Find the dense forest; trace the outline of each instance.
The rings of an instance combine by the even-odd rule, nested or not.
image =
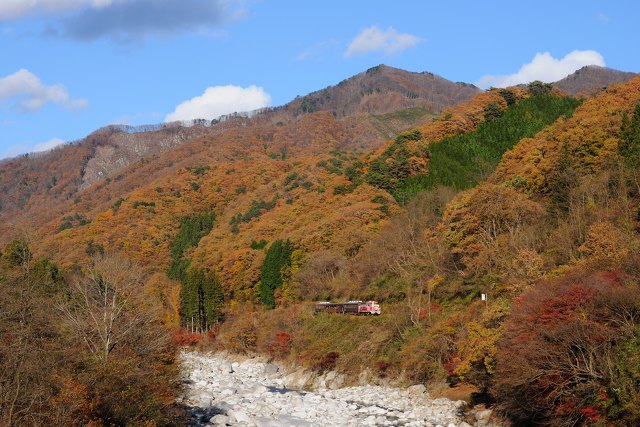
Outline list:
[[[320,372],[336,369],[355,381],[364,374],[371,381],[420,382],[441,393],[466,385],[472,402],[484,402],[518,425],[639,425],[640,413],[640,79],[635,79],[579,99],[538,81],[524,87],[490,90],[434,116],[421,114],[416,127],[399,133],[380,148],[344,145],[345,125],[327,112],[308,112],[292,123],[249,126],[181,146],[138,165],[158,170],[152,178],[130,189],[100,182],[60,205],[62,213],[33,231],[13,230],[16,237],[3,249],[0,261],[0,420],[8,425],[143,424],[169,425],[178,423],[176,347],[183,344],[248,354],[259,353]],[[377,318],[312,313],[314,300],[376,299],[384,312]],[[120,179],[124,183],[137,175],[132,169]],[[189,162],[176,160],[190,151]]]
[[[294,264],[294,289],[302,301],[356,297],[379,300],[387,313],[376,320],[317,315],[286,298],[278,299],[275,310],[264,311],[247,304],[230,310],[212,345],[237,351],[257,351],[306,363],[312,369],[324,370],[327,365],[355,375],[364,367],[375,377],[406,376],[410,381],[475,384],[475,399],[491,402],[517,424],[572,424],[610,422],[620,426],[637,424],[638,363],[632,356],[638,335],[638,222],[640,215],[638,196],[635,128],[638,81],[625,88],[613,88],[596,99],[581,102],[554,94],[544,85],[532,85],[529,92],[499,107],[485,105],[485,119],[475,130],[425,144],[419,130],[402,134],[349,181],[348,187],[369,183],[396,197],[376,196],[382,211],[399,202],[404,208],[381,226],[379,233],[352,255],[328,248],[314,253],[303,264],[291,257],[281,264],[287,273]],[[503,168],[492,174],[503,153],[518,145],[538,142],[548,144],[544,153],[553,159],[544,186],[532,189],[526,174],[508,176]],[[560,137],[585,121],[598,130],[579,130],[591,134],[588,141]],[[611,114],[597,118],[606,104],[629,95],[630,101],[618,104],[616,122],[610,122]],[[603,150],[597,133],[608,130],[619,145],[617,150]],[[274,302],[261,296],[257,300],[272,308]],[[427,161],[420,163],[413,160],[421,156]],[[589,149],[594,157],[581,155]],[[479,296],[488,294],[486,304]]]

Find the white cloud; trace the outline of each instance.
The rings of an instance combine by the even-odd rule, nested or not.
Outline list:
[[[271,102],[271,97],[263,88],[254,86],[254,85],[244,88],[237,86],[230,85],[226,86],[217,86],[207,88],[204,93],[189,100],[185,101],[178,105],[174,111],[166,116],[165,122],[196,119],[200,118],[207,119],[212,119],[229,113],[250,111],[269,106]]]
[[[94,8],[100,8],[108,6],[115,2],[123,2],[128,0],[2,0],[0,3],[0,21],[16,19],[26,16],[41,13],[53,13],[77,9],[87,6]]]
[[[50,140],[39,144],[37,144],[33,147],[32,152],[38,152],[47,151],[52,149],[62,144],[64,144],[65,141],[59,138],[54,138]]]
[[[537,53],[532,60],[532,61],[522,66],[516,73],[509,75],[485,75],[476,82],[476,85],[482,88],[495,87],[506,87],[538,80],[549,83],[557,81],[567,76],[577,70],[587,65],[592,65],[605,66],[605,62],[603,56],[598,52],[591,50],[574,50],[561,59],[554,58],[549,52]]]
[[[344,54],[345,57],[350,57],[356,55],[361,55],[376,51],[380,51],[387,55],[395,54],[400,52],[419,43],[422,39],[414,35],[406,33],[403,34],[391,27],[383,31],[376,26],[372,26],[361,31],[350,43],[347,50]]]
[[[68,109],[82,109],[87,107],[88,103],[87,99],[70,99],[69,93],[64,86],[59,84],[48,86],[44,84],[36,75],[25,69],[21,69],[13,74],[0,78],[0,101],[12,99],[16,98],[16,105],[20,111],[37,111],[45,105],[49,103],[58,104]]]

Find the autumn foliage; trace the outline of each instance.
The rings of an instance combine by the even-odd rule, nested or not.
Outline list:
[[[174,346],[194,345],[246,354],[261,353],[323,372],[335,370],[357,377],[364,368],[374,377],[428,383],[471,383],[518,423],[561,425],[608,423],[634,426],[640,418],[637,285],[640,274],[640,181],[637,168],[640,79],[636,79],[581,102],[539,83],[523,89],[490,90],[445,111],[435,120],[423,111],[401,111],[378,116],[345,116],[315,109],[322,104],[314,95],[295,101],[296,118],[283,110],[191,130],[156,129],[141,137],[107,129],[94,135],[90,147],[75,144],[68,153],[89,158],[88,173],[80,177],[81,161],[51,156],[77,172],[42,171],[38,158],[4,162],[1,176],[15,175],[26,195],[7,187],[0,201],[15,200],[30,215],[0,225],[0,241],[28,228],[30,236],[7,245],[1,260],[0,363],[19,368],[0,380],[3,409],[23,377],[29,379],[2,422],[20,424],[30,410],[43,414],[40,423],[102,422],[109,424],[166,422],[167,406],[175,394]],[[182,144],[135,161],[102,181],[94,179],[105,144],[182,137]],[[367,317],[313,314],[312,300],[378,300],[383,316]],[[103,342],[83,318],[121,307],[98,302],[106,296],[130,304],[111,328],[118,341]],[[371,96],[356,108],[361,112],[381,106],[381,97]],[[53,300],[57,306],[50,314],[36,308]],[[55,402],[55,411],[44,411],[45,402]],[[30,177],[20,164],[39,170]]]
[[[181,329],[177,329],[172,335],[172,339],[174,343],[180,346],[192,346],[198,344],[202,340],[202,336],[200,333],[196,333]]]
[[[337,359],[341,356],[337,351],[331,351],[319,357],[319,360],[313,365],[313,369],[317,371],[317,372],[321,374],[334,369],[336,366]]]
[[[618,143],[621,132],[621,126],[624,115],[631,116],[636,105],[640,100],[640,78],[635,78],[624,84],[613,85],[597,96],[587,99],[575,114],[557,122],[531,138],[524,139],[512,150],[505,155],[492,180],[503,182],[516,182],[528,192],[549,192],[550,181],[561,162],[563,145],[566,145],[574,162],[574,168],[581,175],[596,173],[602,170],[618,152]]]
[[[7,425],[164,425],[172,423],[172,403],[176,390],[177,367],[174,361],[174,349],[155,301],[144,295],[138,267],[117,256],[107,256],[93,260],[84,272],[62,274],[51,260],[33,260],[24,242],[15,242],[7,246],[0,260],[0,343],[0,424]]]
[[[498,346],[498,360],[495,378],[495,391],[504,411],[519,424],[532,421],[543,424],[564,425],[609,420],[617,425],[635,425],[640,419],[628,405],[638,397],[637,391],[621,390],[617,384],[637,381],[637,376],[624,371],[619,354],[625,351],[630,342],[635,342],[639,327],[640,303],[637,283],[626,283],[614,272],[588,274],[577,272],[557,280],[544,283],[524,294],[518,299],[505,325],[504,335]]]
[[[292,338],[290,334],[286,332],[276,332],[274,340],[268,345],[268,350],[270,355],[275,358],[280,358],[284,357],[288,355],[291,349],[292,345]]]
[[[519,237],[545,217],[545,213],[542,207],[525,195],[506,185],[483,184],[467,192],[463,193],[449,204],[443,218],[444,239],[461,263],[471,271],[487,271],[501,262],[500,255],[517,246]]]

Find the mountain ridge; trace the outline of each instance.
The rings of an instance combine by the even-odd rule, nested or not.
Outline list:
[[[431,72],[411,72],[381,64],[343,80],[334,86],[312,92],[305,96],[296,98],[282,107],[286,110],[293,111],[295,115],[324,110],[328,110],[340,117],[361,113],[381,114],[400,109],[416,107],[422,107],[434,112],[439,112],[443,109],[468,99],[481,91],[475,85],[464,83],[455,83]],[[347,102],[341,101],[346,98]]]
[[[187,127],[174,123],[138,127],[142,132],[133,132],[120,126],[106,126],[73,143],[60,146],[45,153],[29,154],[9,159],[0,160],[0,181],[2,185],[0,197],[0,218],[6,218],[32,206],[40,205],[53,206],[75,197],[79,193],[100,182],[120,179],[122,170],[146,159],[152,159],[189,141],[214,138],[249,126],[258,134],[265,132],[271,135],[265,138],[279,137],[290,138],[282,131],[313,112],[301,110],[302,97],[282,106],[264,110],[250,118],[240,114],[228,115],[225,120],[212,122],[195,121],[195,125]],[[333,109],[328,110],[340,124],[341,132],[349,134],[345,141],[350,141],[351,149],[376,147],[435,113],[424,107],[437,105],[426,98],[432,89],[419,90],[422,81],[436,81],[438,87],[461,88],[454,99],[442,100],[443,93],[437,93],[438,106],[453,104],[461,99],[467,99],[477,92],[477,88],[456,84],[430,74],[415,73],[379,65],[374,72],[370,70],[348,79],[337,85],[313,93],[319,96],[341,85],[351,93],[344,105],[340,104],[342,96],[331,95]],[[354,80],[359,85],[365,85],[372,93],[351,90]],[[366,99],[366,107],[356,108],[357,99]],[[314,115],[326,110],[318,109]],[[391,95],[384,100],[385,94]]]
[[[0,180],[2,184],[0,199],[0,215],[6,229],[19,211],[36,209],[40,206],[50,206],[49,219],[54,218],[55,207],[77,198],[78,194],[101,182],[113,186],[124,176],[122,172],[134,165],[143,164],[189,141],[214,140],[222,135],[249,127],[252,131],[243,131],[245,138],[256,132],[265,143],[274,138],[288,140],[296,133],[300,141],[306,140],[302,128],[292,133],[284,131],[309,114],[331,114],[341,130],[333,129],[344,136],[337,139],[343,141],[332,149],[363,150],[377,148],[406,129],[428,123],[434,112],[442,109],[445,104],[456,105],[457,100],[482,93],[475,86],[463,83],[454,83],[428,72],[415,73],[383,65],[378,65],[338,83],[295,99],[285,105],[268,109],[250,117],[240,114],[229,115],[223,120],[205,127],[201,120],[189,127],[174,123],[126,128],[119,126],[107,126],[97,130],[81,140],[54,149],[46,153],[31,154],[0,161]],[[564,82],[580,88],[590,85],[594,90],[612,79],[624,79],[635,74],[595,67],[586,67],[554,84],[562,90]],[[454,120],[440,122],[441,127],[430,127],[422,129],[428,139],[437,139],[443,136],[471,129],[482,118],[485,101],[478,101],[478,106],[473,114],[460,116],[453,110]],[[454,97],[442,99],[441,95],[448,90],[454,91]],[[495,95],[485,95],[494,102],[501,102]],[[232,157],[233,148],[227,155]]]
[[[625,82],[637,76],[638,74],[595,65],[587,65],[567,76],[551,84],[571,95],[580,95],[589,96],[593,95],[612,84]]]

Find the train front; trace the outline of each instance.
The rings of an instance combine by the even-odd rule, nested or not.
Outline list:
[[[381,310],[379,305],[377,301],[367,301],[359,307],[359,309],[360,313],[372,315],[379,315],[381,314]]]

